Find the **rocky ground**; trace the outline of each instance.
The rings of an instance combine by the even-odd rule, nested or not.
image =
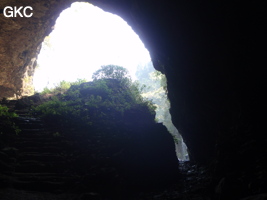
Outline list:
[[[183,179],[177,180],[177,184],[172,185],[167,188],[162,188],[157,191],[145,192],[140,192],[136,191],[136,193],[126,194],[122,196],[109,196],[104,194],[96,193],[92,191],[77,193],[56,193],[36,191],[21,190],[10,188],[0,190],[0,195],[2,200],[18,200],[16,199],[25,200],[88,200],[109,200],[118,199],[141,200],[180,200],[207,200],[216,199],[212,195],[208,188],[209,180],[208,176],[205,174],[205,170],[203,168],[199,168],[192,163],[188,162],[181,162],[180,167],[181,172],[183,175]]]
[[[212,165],[203,167],[189,161],[173,163],[173,158],[168,156],[172,153],[170,149],[165,152],[158,148],[159,144],[169,145],[170,140],[159,135],[151,140],[151,135],[147,138],[140,134],[127,139],[128,134],[121,134],[130,128],[125,126],[121,132],[107,131],[105,127],[98,130],[97,134],[93,134],[90,138],[75,134],[62,134],[58,131],[58,127],[48,126],[40,119],[29,114],[29,109],[23,106],[15,108],[16,101],[10,101],[7,106],[12,110],[16,110],[19,116],[15,121],[21,130],[19,134],[13,134],[6,138],[4,134],[0,134],[0,200],[105,200],[118,200],[122,199],[137,200],[222,200],[230,199],[249,200],[267,200],[267,195],[264,191],[264,186],[259,192],[254,185],[255,192],[248,195],[246,191],[238,190],[239,185],[224,178],[215,179],[214,173],[215,169]],[[160,125],[156,125],[152,131],[154,137],[157,129],[162,131]],[[138,126],[130,134],[144,128],[142,124]],[[177,163],[177,169],[168,167]],[[150,127],[144,132],[149,135]],[[145,141],[142,148],[140,141]],[[155,169],[155,164],[160,167]],[[161,161],[158,160],[160,154]],[[135,153],[139,156],[134,157]],[[121,150],[125,148],[126,152]]]
[[[87,142],[90,148],[99,153],[94,157],[91,152],[86,151],[80,147],[82,143],[79,139],[65,137],[60,134],[52,127],[47,127],[41,119],[29,115],[29,110],[20,108],[17,112],[20,117],[15,121],[22,131],[16,136],[13,137],[11,143],[6,147],[1,146],[0,157],[0,166],[1,170],[0,177],[0,200],[10,200],[14,199],[27,200],[74,200],[97,199],[101,200],[118,199],[130,199],[134,200],[143,199],[153,199],[157,200],[162,199],[201,200],[206,200],[211,199],[211,191],[206,188],[209,188],[210,180],[206,170],[191,162],[180,162],[176,172],[173,173],[174,181],[170,178],[166,178],[159,176],[155,180],[149,176],[154,174],[146,176],[142,170],[139,175],[136,171],[129,175],[137,166],[123,173],[120,172],[120,166],[111,162],[103,163],[100,157],[104,154],[110,153],[103,151],[106,147],[95,147],[94,143]],[[123,153],[114,151],[114,155],[112,160],[121,159],[125,160]],[[14,106],[11,101],[8,105],[12,111]],[[109,151],[112,151],[114,147],[108,147]],[[141,181],[145,177],[147,181]],[[108,137],[109,142],[113,139]],[[106,145],[105,140],[101,140]],[[167,171],[163,169],[162,172]]]

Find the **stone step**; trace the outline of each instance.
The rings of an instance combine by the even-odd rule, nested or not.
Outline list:
[[[24,123],[22,122],[29,123],[44,123],[40,120],[42,119],[31,117],[18,117],[17,119],[16,117],[16,122],[19,123]]]
[[[61,148],[60,145],[56,145],[58,146],[49,146],[33,147],[28,146],[24,147],[20,147],[20,151],[24,152],[25,153],[35,152],[38,153],[52,153],[63,152],[61,151],[65,148]]]
[[[43,157],[49,157],[49,156],[53,157],[58,156],[58,154],[46,152],[44,153],[34,152],[30,152],[20,151],[17,153],[17,157],[33,156],[34,158]]]
[[[64,166],[66,163],[67,162],[63,160],[53,161],[45,161],[29,160],[22,160],[18,163],[16,163],[17,166],[26,165],[47,165],[51,166],[58,165],[62,167],[64,167]]]
[[[9,155],[4,152],[0,151],[0,162],[9,163],[14,163],[15,162],[15,158],[10,157],[10,155]]]
[[[34,138],[28,137],[20,137],[15,140],[15,144],[17,144],[21,142],[30,142],[37,143],[35,142],[44,143],[55,142],[59,140],[55,140],[58,138],[53,138],[53,135],[51,138],[51,136],[49,137],[38,137]]]
[[[38,129],[38,131],[34,129],[34,130],[31,131],[31,130],[22,129],[21,132],[19,132],[18,136],[20,136],[16,138],[26,138],[24,137],[33,138],[47,137],[51,137],[51,133],[46,132],[44,129]]]
[[[15,112],[18,114],[30,114],[30,109],[29,108],[21,109],[16,109],[15,107]]]
[[[66,163],[64,162],[50,162],[45,164],[40,162],[39,162],[34,161],[23,164],[17,164],[15,167],[15,171],[13,172],[20,173],[64,173],[64,170],[66,166]]]
[[[60,173],[62,174],[56,173],[13,173],[13,176],[16,177],[17,180],[22,181],[50,181],[57,182],[68,181],[78,179],[78,177],[70,176],[70,174],[66,174]]]
[[[35,128],[28,128],[30,127],[21,129],[23,131],[20,133],[35,133],[33,132],[39,133],[43,133],[44,131],[44,129],[43,128],[39,129],[41,128],[37,128],[33,129]]]
[[[41,133],[41,131],[39,132],[26,132],[24,131],[19,133],[17,139],[27,139],[27,138],[31,139],[46,138],[54,138],[53,135],[53,134],[43,130]]]
[[[30,115],[29,110],[15,110],[13,111],[17,113],[17,114],[21,116],[22,115]]]
[[[9,164],[6,168],[5,172],[10,178],[10,183],[14,189],[33,191],[42,191],[49,192],[65,190],[65,191],[73,188],[80,178],[71,173],[74,166],[68,162],[68,157],[63,154],[67,149],[67,145],[64,138],[55,134],[57,129],[55,126],[46,127],[43,121],[38,118],[33,117],[29,112],[29,110],[16,110],[15,103],[14,101],[14,105],[8,105],[20,116],[14,120],[16,124],[21,130],[21,131],[14,139],[12,144],[16,150],[14,154],[14,159],[10,160],[3,152],[2,156],[4,161]]]
[[[32,160],[42,162],[40,161],[46,162],[63,161],[65,160],[62,157],[62,156],[50,154],[36,154],[30,153],[32,154],[26,153],[22,154],[21,152],[20,154],[17,158],[17,162],[28,160]]]
[[[27,122],[24,121],[16,124],[18,125],[20,129],[42,129],[44,128],[44,124],[43,124],[39,122],[37,123]]]
[[[28,108],[21,108],[15,107],[15,112],[22,113],[29,113],[30,109]]]
[[[22,149],[21,150],[25,148],[26,147],[35,147],[35,148],[39,147],[56,146],[62,147],[62,146],[58,141],[54,140],[48,140],[44,141],[40,140],[37,141],[33,140],[24,141],[22,140],[15,140],[14,142],[14,146],[18,147],[18,149]]]
[[[53,135],[49,133],[45,132],[33,132],[29,133],[25,132],[19,132],[16,138],[14,138],[18,141],[21,141],[25,139],[26,140],[33,140],[41,138],[45,139],[52,138],[53,138]]]
[[[71,182],[63,182],[45,181],[19,181],[17,180],[12,183],[13,188],[16,189],[31,191],[51,192],[59,191],[68,189],[72,189],[70,188],[73,187],[74,183],[70,181]]]
[[[21,134],[19,133],[17,137],[16,136],[15,141],[21,142],[20,141],[24,142],[22,141],[29,142],[34,141],[38,142],[51,140],[58,141],[59,141],[58,138],[54,137],[53,136],[49,134],[50,135],[46,134],[27,134],[25,133]]]
[[[38,147],[42,146],[40,147],[55,146],[60,146],[58,142],[45,142],[47,143],[43,142],[26,142],[20,141],[16,143],[15,144],[16,148],[19,149],[20,149],[21,146],[22,148],[27,146],[30,147]]]
[[[21,117],[31,117],[33,115],[26,113],[16,113]]]
[[[8,107],[10,110],[14,110],[16,105],[16,101],[11,100],[7,102],[1,102],[1,105],[4,106]]]

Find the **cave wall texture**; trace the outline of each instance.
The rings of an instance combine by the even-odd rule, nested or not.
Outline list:
[[[183,137],[189,149],[191,159],[198,162],[215,164],[218,177],[228,176],[228,169],[239,171],[247,166],[249,162],[254,162],[254,166],[246,167],[246,171],[255,170],[253,176],[261,180],[266,177],[265,167],[262,163],[266,158],[266,137],[264,133],[264,123],[262,115],[264,105],[262,99],[263,91],[263,70],[264,64],[263,53],[260,49],[266,26],[264,22],[265,5],[263,1],[244,2],[236,1],[190,1],[114,0],[90,0],[93,4],[107,11],[121,16],[141,38],[151,55],[155,68],[166,74],[168,82],[168,93],[171,104],[171,112],[174,123]],[[61,11],[69,6],[73,0],[0,0],[0,10],[8,5],[12,6],[29,5],[33,7],[33,16],[29,18],[6,18],[0,14],[0,97],[9,96],[19,96],[28,94],[25,78],[34,74],[35,60],[42,41],[50,32]],[[265,172],[261,175],[256,174],[260,169]]]

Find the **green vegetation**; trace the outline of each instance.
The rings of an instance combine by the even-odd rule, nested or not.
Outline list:
[[[98,70],[94,73],[93,74],[92,78],[95,80],[101,79],[105,79],[109,78],[112,79],[116,79],[120,81],[127,80],[128,80],[129,82],[130,78],[129,74],[126,68],[120,66],[112,65],[104,65],[106,66],[101,66],[101,69]]]
[[[157,108],[156,109],[157,114],[156,115],[156,119],[158,122],[162,122],[168,129],[171,134],[173,134],[173,130],[171,129],[175,129],[171,121],[171,116],[169,112],[170,104],[170,103],[167,97],[167,84],[165,75],[154,69],[152,63],[148,63],[147,65],[142,66],[138,66],[137,72],[136,75],[138,79],[139,83],[139,87],[142,88],[142,96],[148,99],[151,99],[155,104]]]
[[[137,69],[136,76],[139,82],[139,88],[142,88],[142,96],[153,101],[156,106],[156,121],[163,124],[168,130],[173,137],[174,141],[176,145],[176,151],[177,155],[180,160],[184,160],[187,153],[185,149],[185,145],[181,136],[176,128],[173,124],[169,110],[170,108],[170,103],[167,96],[167,81],[165,75],[155,70],[151,62],[146,65],[141,66],[140,64]]]
[[[87,81],[84,79],[77,79],[77,81],[73,82],[68,82],[64,80],[63,80],[57,85],[53,88],[51,88],[45,87],[41,93],[41,95],[49,94],[53,95],[66,93],[65,92],[73,85],[78,85]]]
[[[141,118],[154,121],[155,111],[155,107],[152,102],[142,97],[136,84],[131,82],[131,81],[128,77],[128,73],[126,69],[122,67],[108,65],[110,66],[104,66],[93,75],[93,82],[80,82],[80,84],[71,84],[69,85],[65,82],[61,82],[60,86],[56,88],[57,93],[59,90],[62,94],[58,96],[53,96],[51,100],[44,103],[34,108],[34,112],[39,115],[48,122],[60,124],[62,129],[70,129],[74,127],[77,129],[92,128],[104,126],[108,127],[117,125],[121,122],[130,117],[130,113],[134,113],[138,112],[142,114]],[[69,87],[65,87],[66,84]]]
[[[3,118],[11,119],[12,118],[18,117],[18,115],[17,114],[13,112],[9,112],[9,111],[8,107],[0,105],[0,117]]]
[[[5,106],[0,105],[0,134],[14,133],[18,134],[21,130],[16,125],[13,119],[19,116],[17,114],[13,112],[9,112],[9,109]]]

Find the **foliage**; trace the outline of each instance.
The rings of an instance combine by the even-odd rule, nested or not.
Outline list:
[[[155,70],[151,62],[146,65],[138,66],[136,73],[136,77],[138,78],[139,84],[138,86],[141,90],[141,95],[146,98],[151,100],[155,103],[156,107],[156,121],[163,124],[168,130],[173,137],[177,150],[176,150],[178,158],[181,160],[184,160],[186,155],[186,150],[184,150],[184,144],[181,136],[176,128],[173,124],[169,110],[170,108],[170,103],[167,96],[167,83],[166,76],[158,71]]]
[[[117,69],[112,71],[110,67],[101,69],[110,69],[106,76],[102,76],[104,72],[98,70],[94,77],[94,81],[77,84],[72,84],[69,89],[60,96],[56,97],[54,96],[51,100],[40,105],[34,108],[34,112],[39,115],[47,121],[60,124],[66,129],[68,127],[75,127],[81,129],[93,127],[98,127],[109,124],[108,126],[115,126],[115,124],[123,121],[128,114],[134,111],[140,113],[143,117],[154,120],[155,112],[155,107],[152,102],[142,97],[136,83],[132,83],[127,77],[126,70],[120,67],[113,67]],[[111,72],[117,72],[114,77]],[[120,70],[121,74],[116,70]],[[101,73],[101,76],[96,75]],[[114,79],[115,76],[119,79]]]
[[[0,132],[1,134],[11,132],[13,132],[17,134],[21,131],[18,127],[13,120],[15,118],[19,116],[17,114],[13,112],[9,112],[9,109],[5,106],[0,105],[0,121],[1,119],[0,128]]]
[[[43,95],[47,94],[52,93],[52,90],[47,87],[45,87],[41,93]]]
[[[9,111],[8,107],[0,105],[0,117],[3,118],[11,119],[12,118],[18,117],[18,115],[17,114],[13,112],[9,112]]]
[[[169,112],[170,105],[169,101],[167,97],[167,88],[166,79],[165,75],[154,69],[152,63],[147,64],[147,65],[138,67],[136,75],[138,79],[139,83],[139,87],[141,91],[141,95],[145,98],[152,100],[155,104],[157,108],[156,109],[156,119],[158,122],[162,122],[164,123],[168,121],[168,124],[172,124],[171,119]]]
[[[54,88],[51,88],[45,87],[41,93],[41,95],[50,94],[54,95],[58,94],[62,94],[66,92],[72,85],[78,85],[82,83],[86,82],[86,79],[78,79],[74,82],[70,82],[63,80],[58,83]]]
[[[65,123],[71,125],[76,122],[77,116],[81,115],[82,110],[80,105],[73,101],[61,101],[58,97],[54,97],[49,101],[44,103],[38,106],[34,109],[34,112],[38,113],[48,121],[52,122],[61,123]]]
[[[115,79],[119,81],[124,83],[124,85],[127,85],[131,83],[131,79],[127,69],[123,67],[115,65],[106,65],[100,67],[102,68],[93,73],[92,78],[93,80],[106,79]]]
[[[102,79],[107,79],[105,78],[121,80],[126,78],[130,79],[130,77],[128,73],[127,69],[120,66],[112,65],[105,65],[100,67],[102,68],[93,73],[93,77],[92,75],[93,80]]]

